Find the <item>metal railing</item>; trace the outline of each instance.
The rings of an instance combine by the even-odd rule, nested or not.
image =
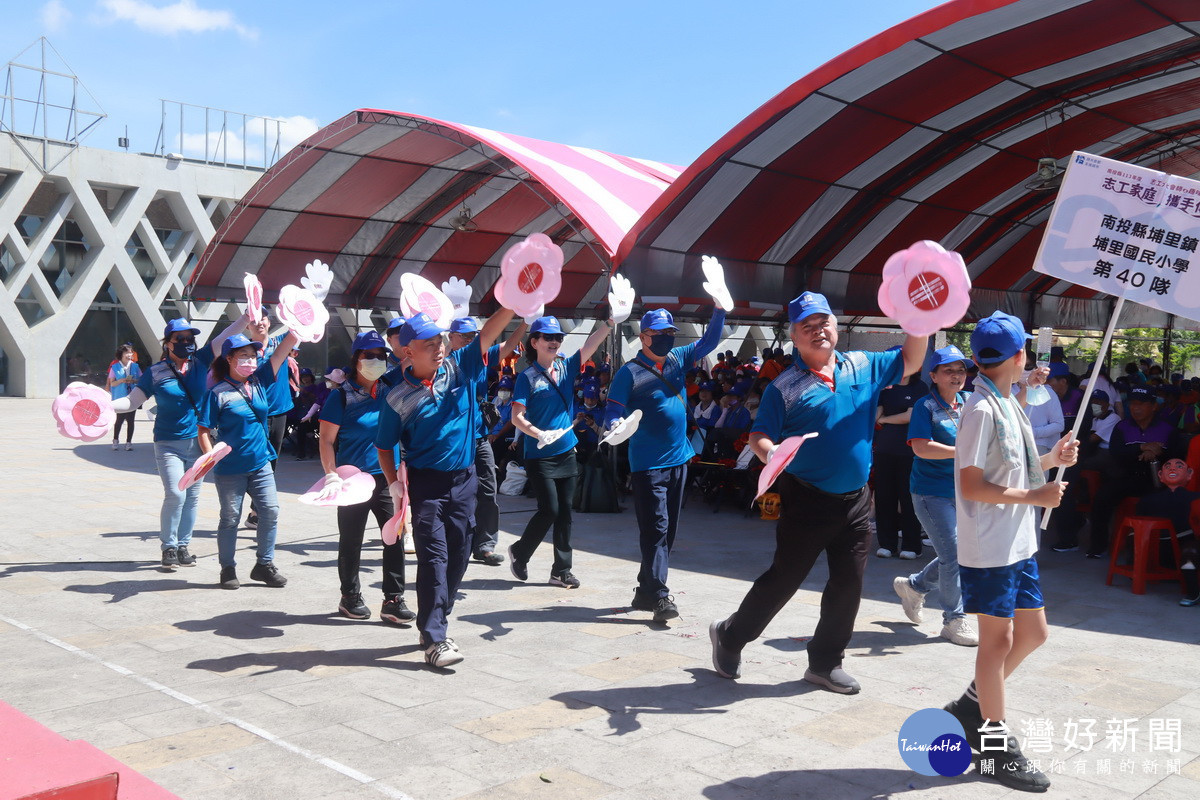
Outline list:
[[[282,156],[282,127],[288,123],[280,119],[162,99],[161,104],[161,122],[153,153],[166,157],[176,157],[220,166],[267,169]]]

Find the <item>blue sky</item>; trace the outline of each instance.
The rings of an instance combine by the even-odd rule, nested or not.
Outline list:
[[[344,0],[0,0],[0,55],[6,63],[44,34],[109,116],[84,142],[111,149],[128,125],[132,150],[152,151],[160,126],[159,98],[291,120],[285,145],[361,106],[404,111],[530,136],[686,165],[756,107],[816,67],[859,42],[937,4],[931,0],[748,0],[744,2],[603,0],[599,2]],[[200,116],[184,121],[188,147],[204,145]],[[21,60],[32,64],[37,48]]]

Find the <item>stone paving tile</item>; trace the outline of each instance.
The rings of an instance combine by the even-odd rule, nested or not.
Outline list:
[[[567,769],[555,767],[536,773],[531,773],[503,784],[489,787],[485,790],[464,796],[464,800],[525,800],[529,798],[552,798],[556,800],[588,800],[607,796],[613,786]]]
[[[771,562],[773,525],[692,502],[686,507],[672,566],[671,588],[683,616],[664,626],[628,608],[638,566],[633,515],[576,515],[576,569],[585,586],[570,593],[543,583],[548,553],[536,556],[533,580],[521,585],[502,568],[470,567],[450,627],[468,660],[454,669],[437,674],[424,667],[413,630],[337,616],[336,526],[332,512],[294,502],[317,476],[315,464],[284,459],[278,474],[283,517],[277,561],[292,581],[284,591],[250,585],[238,592],[216,591],[216,493],[205,485],[193,548],[202,563],[192,571],[159,572],[156,524],[161,491],[148,444],[128,454],[63,441],[45,422],[45,402],[0,400],[0,411],[15,433],[0,452],[0,470],[28,476],[28,467],[90,491],[54,516],[31,516],[20,532],[0,528],[0,697],[54,730],[156,765],[145,772],[181,797],[345,800],[401,792],[415,800],[545,794],[614,798],[880,797],[993,799],[1013,793],[983,777],[925,778],[904,768],[894,745],[900,720],[916,709],[940,706],[960,693],[972,675],[975,651],[940,641],[937,609],[918,627],[903,618],[890,580],[913,569],[906,561],[871,559],[846,667],[865,686],[861,696],[824,693],[802,680],[827,570],[822,561],[758,641],[746,646],[741,680],[722,680],[711,671],[707,624],[734,612],[752,580]],[[1149,719],[1178,717],[1183,727],[1179,775],[1055,775],[1051,798],[1193,797],[1200,780],[1200,677],[1193,655],[1200,636],[1195,609],[1179,609],[1172,588],[1160,585],[1137,597],[1123,584],[1105,588],[1102,564],[1050,552],[1040,559],[1052,636],[1009,681],[1009,720],[1133,719],[1145,744]],[[5,486],[0,503],[17,494],[26,505],[56,503],[55,490],[39,475]],[[502,551],[533,512],[528,498],[502,498]],[[376,539],[364,547],[364,590],[376,611],[381,553]],[[1056,742],[1048,756],[1071,768],[1092,756]],[[38,638],[38,631],[134,674],[126,675]],[[165,684],[202,704],[198,707],[156,691],[138,678]],[[245,566],[252,558],[251,532],[242,530],[238,556]],[[235,726],[232,719],[281,739],[276,745]],[[31,632],[4,623],[6,616],[34,628]]]
[[[108,751],[109,755],[139,771],[150,770],[182,760],[188,760],[239,749],[260,741],[255,735],[232,725],[224,724],[154,738],[113,748]]]

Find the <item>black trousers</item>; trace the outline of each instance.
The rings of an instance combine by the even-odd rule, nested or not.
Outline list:
[[[578,474],[574,448],[562,454],[545,458],[526,458],[527,481],[532,486],[538,505],[536,513],[530,518],[520,539],[512,546],[512,556],[519,561],[527,562],[552,526],[554,555],[551,575],[559,575],[571,569],[573,553],[571,543],[572,519],[572,506]]]
[[[499,525],[499,508],[497,498],[497,471],[492,447],[486,438],[478,438],[476,442],[475,467],[478,484],[472,534],[472,549],[473,553],[493,552],[497,546]]]
[[[913,456],[911,452],[905,454],[876,453],[874,459],[873,482],[875,497],[876,532],[879,546],[894,551],[910,551],[920,555],[922,551],[920,523],[915,514],[910,489],[910,481]]]
[[[287,424],[286,413],[268,417],[268,433],[270,442],[277,456],[281,455],[281,450],[286,431]],[[274,459],[271,463],[273,471],[277,468],[278,459]]]
[[[116,419],[113,431],[113,442],[115,443],[119,440],[121,429],[123,424],[127,424],[126,437],[126,443],[130,443],[133,437],[136,411],[134,411],[116,414]]]
[[[372,497],[366,502],[337,508],[337,519],[339,532],[338,553],[338,569],[342,595],[360,593],[360,574],[361,553],[368,519],[373,514],[380,529],[395,512],[385,476],[375,475],[376,487]],[[404,550],[402,541],[398,540],[391,545],[383,544],[382,589],[385,596],[403,595],[405,586],[404,569],[405,565]]]
[[[776,549],[771,566],[754,583],[728,624],[722,638],[722,644],[737,651],[761,635],[767,626],[798,590],[820,554],[825,552],[830,575],[822,594],[820,619],[807,648],[810,668],[823,672],[840,666],[852,635],[859,605],[870,537],[869,516],[869,493],[866,487],[846,495],[830,495],[805,484],[785,472],[774,485],[781,496],[781,514],[776,530]]]

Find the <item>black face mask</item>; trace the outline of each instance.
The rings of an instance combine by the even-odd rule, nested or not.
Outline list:
[[[195,342],[172,342],[171,351],[177,358],[184,359],[188,359],[195,353],[197,348]]]
[[[664,358],[669,354],[674,345],[675,337],[673,333],[666,333],[662,334],[656,334],[651,337],[650,351],[657,357]]]

